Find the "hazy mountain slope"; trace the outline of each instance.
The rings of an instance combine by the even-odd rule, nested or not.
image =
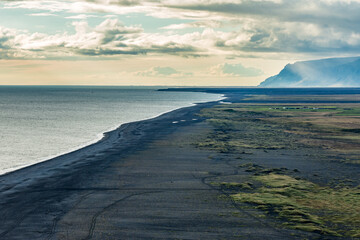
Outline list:
[[[259,85],[261,87],[360,87],[360,57],[353,57],[351,58],[337,58],[318,60],[298,62],[286,65],[282,71],[277,75],[268,78]]]

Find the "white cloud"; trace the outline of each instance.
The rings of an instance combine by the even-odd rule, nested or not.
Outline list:
[[[29,16],[37,16],[41,17],[54,16],[58,16],[58,15],[51,13],[34,13],[32,14],[26,14]]]
[[[59,12],[69,10],[69,7],[71,3],[62,1],[49,1],[45,0],[43,1],[36,0],[32,1],[11,1],[4,3],[4,8],[7,9],[14,9],[19,8],[33,10],[42,10],[52,12]]]
[[[171,67],[164,67],[156,66],[158,67],[154,67],[148,70],[136,72],[135,73],[136,76],[149,77],[170,77],[174,78],[181,77],[189,77],[193,75],[193,73],[189,72],[185,72],[179,71]]]
[[[192,39],[190,35],[179,36],[155,34],[144,33],[142,28],[135,26],[125,26],[116,19],[107,19],[95,27],[90,27],[86,21],[74,21],[73,25],[76,31],[74,34],[63,33],[50,35],[42,33],[33,33],[25,32],[19,33],[15,30],[4,30],[2,34],[3,35],[0,47],[4,52],[24,52],[28,58],[46,57],[77,56],[110,56],[128,54],[133,55],[159,53],[165,54],[186,55],[198,54],[198,51],[188,41]]]
[[[217,21],[212,20],[208,21],[197,21],[188,23],[178,24],[174,24],[163,27],[161,28],[164,29],[175,30],[179,29],[194,28],[219,28],[224,25],[223,24],[221,21]]]
[[[210,69],[210,74],[213,75],[223,77],[255,77],[263,75],[264,73],[259,69],[251,67],[246,67],[241,64],[240,63],[236,64],[223,63],[212,67]]]
[[[38,0],[34,0],[30,1],[9,1],[4,3],[4,9],[16,9],[18,8],[32,10],[40,10],[52,12],[62,12],[83,14],[94,13],[102,13],[123,14],[141,12],[148,12],[153,10],[148,8],[152,6],[132,5],[131,4],[125,5],[120,5],[113,1],[74,1]],[[124,4],[126,1],[123,1]]]
[[[41,14],[52,14],[61,12],[78,14],[67,18],[72,19],[85,20],[90,17],[95,17],[91,13],[107,13],[109,19],[119,14],[125,14],[139,12],[149,16],[160,18],[190,19],[194,22],[172,24],[161,28],[172,31],[155,33],[146,33],[138,26],[125,26],[116,22],[107,21],[96,27],[85,26],[83,22],[73,24],[77,31],[74,36],[67,33],[52,35],[44,35],[34,43],[17,43],[16,50],[26,49],[30,51],[42,51],[41,55],[45,55],[51,47],[51,54],[61,55],[61,51],[67,54],[106,55],[159,53],[176,54],[187,56],[221,55],[230,57],[250,53],[255,56],[261,56],[286,53],[291,54],[304,53],[311,54],[315,53],[332,54],[360,53],[360,30],[358,26],[360,19],[360,2],[355,0],[322,0],[318,1],[304,0],[241,0],[187,0],[183,1],[167,0],[147,0],[143,1],[133,0],[104,0],[76,1],[35,0],[8,2],[4,3],[4,8],[22,8],[34,10],[45,10],[50,13],[38,13],[33,16],[41,16]],[[190,28],[203,28],[190,33],[184,33],[180,30]],[[28,39],[32,39],[28,32]],[[103,32],[100,28],[106,28]]]
[[[112,56],[128,54],[134,55],[143,54],[167,54],[185,56],[206,56],[210,55],[237,56],[243,53],[251,53],[255,56],[261,56],[265,54],[286,52],[290,53],[305,52],[318,52],[342,50],[346,51],[351,50],[360,51],[360,34],[351,32],[345,33],[332,28],[321,28],[317,25],[301,23],[284,23],[271,26],[263,25],[261,21],[249,21],[244,18],[242,27],[236,31],[226,32],[207,27],[201,31],[179,34],[173,32],[157,33],[145,33],[140,26],[126,26],[113,17],[105,20],[97,26],[91,28],[85,20],[72,22],[76,31],[75,34],[61,33],[51,35],[40,33],[20,32],[2,39],[0,47],[9,53],[22,53],[21,56],[38,57],[99,56]]]
[[[80,14],[78,15],[77,15],[65,17],[67,19],[73,19],[84,20],[88,18],[96,17],[98,17],[94,15]]]

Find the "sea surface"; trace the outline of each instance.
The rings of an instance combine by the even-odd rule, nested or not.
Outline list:
[[[95,142],[101,139],[104,132],[115,129],[124,123],[151,118],[178,108],[192,105],[194,103],[218,100],[222,98],[220,94],[210,94],[195,92],[175,92],[157,91],[158,87],[97,87],[41,86],[0,86],[0,174],[33,164],[79,148]]]

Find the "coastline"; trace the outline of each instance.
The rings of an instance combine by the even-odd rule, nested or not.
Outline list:
[[[328,183],[333,177],[338,183],[344,180],[356,180],[353,184],[357,183],[358,167],[328,158],[330,153],[320,147],[292,149],[254,147],[230,151],[219,151],[211,148],[217,145],[215,131],[220,130],[207,119],[214,119],[212,115],[205,115],[216,109],[240,106],[247,94],[240,90],[227,94],[225,99],[177,109],[154,118],[124,124],[116,130],[106,133],[102,141],[68,154],[14,172],[0,177],[1,186],[0,193],[0,239],[167,239],[236,239],[240,236],[245,236],[249,239],[300,239],[321,237],[323,233],[283,228],[283,220],[270,215],[265,215],[261,210],[250,208],[248,204],[234,201],[232,194],[241,189],[228,187],[225,183],[245,184],[262,171],[279,172],[300,179],[306,179],[320,185]],[[262,123],[254,120],[255,125],[249,125],[248,121],[252,119],[251,115],[241,115],[244,122],[243,131],[233,130],[243,138],[250,133],[255,134],[255,140],[262,144]],[[239,114],[236,110],[219,112],[218,118],[229,121],[229,114]],[[235,103],[235,105],[218,105],[223,101]],[[226,140],[225,133],[233,134],[229,129],[220,135]],[[201,147],[200,143],[210,143],[209,148]],[[255,189],[251,188],[243,188],[246,194]],[[199,115],[203,107],[208,109]]]
[[[212,101],[178,109],[151,119],[124,124],[117,130],[107,133],[103,141],[68,154],[0,176],[1,187],[0,192],[0,239],[125,239],[130,237],[134,239],[146,239],[153,238],[160,234],[169,234],[168,230],[158,232],[151,225],[152,218],[148,219],[150,224],[145,231],[138,232],[139,223],[132,223],[135,215],[144,214],[146,219],[153,214],[159,214],[159,210],[163,211],[176,219],[182,219],[184,213],[194,215],[185,219],[203,221],[198,215],[199,207],[203,208],[204,203],[215,209],[209,223],[198,228],[205,228],[218,227],[219,222],[216,217],[223,211],[232,212],[231,203],[225,203],[221,208],[211,203],[218,198],[218,191],[204,185],[199,177],[192,174],[200,174],[193,167],[201,169],[219,167],[215,162],[208,163],[207,152],[199,151],[179,152],[177,148],[162,147],[152,150],[153,144],[164,140],[170,144],[176,137],[186,134],[185,139],[191,137],[193,127],[204,123],[205,119],[196,115],[202,108],[214,106],[219,101]],[[135,230],[127,230],[126,226],[121,227],[115,222],[116,228],[121,231],[112,236],[98,235],[96,228],[99,221],[98,217],[114,207],[126,207],[125,212],[130,210],[124,203],[135,204],[128,220],[119,220],[125,224],[134,224]],[[223,219],[221,225],[222,232],[226,232],[227,236],[233,236],[238,229],[233,227],[238,220],[237,216],[233,216],[229,219]],[[177,204],[178,199],[194,199],[198,199],[196,204],[191,201],[190,206]],[[159,204],[159,193],[167,206],[155,206],[147,209],[147,204]],[[203,230],[194,230],[199,237],[208,234]],[[172,213],[175,205],[184,209]],[[114,139],[119,139],[110,146],[105,143]],[[197,228],[197,224],[185,223],[180,228],[185,227],[189,224]],[[138,202],[136,197],[143,197],[148,199]],[[168,221],[165,215],[160,222]],[[185,167],[184,171],[178,171],[180,167]],[[109,219],[105,224],[113,224]],[[214,199],[207,204],[208,198]],[[76,223],[69,223],[69,221],[80,221]],[[116,219],[124,214],[117,214]],[[146,207],[141,211],[138,207]],[[220,236],[225,233],[215,233]],[[132,158],[139,153],[139,157]],[[214,234],[209,231],[210,237]],[[173,200],[168,199],[171,195]],[[194,210],[188,211],[189,207]],[[150,150],[150,154],[145,152]]]
[[[36,163],[20,167],[0,174],[0,181],[1,185],[0,190],[0,194],[7,192],[15,188],[24,187],[31,184],[38,179],[50,177],[53,171],[60,170],[66,170],[67,167],[76,164],[83,164],[90,158],[101,154],[102,152],[115,147],[119,148],[126,149],[129,141],[135,141],[133,140],[139,136],[130,136],[132,131],[149,122],[153,122],[164,119],[170,119],[175,117],[180,112],[186,112],[188,109],[193,108],[197,109],[203,105],[213,105],[228,98],[225,94],[221,94],[219,100],[207,102],[193,103],[188,106],[178,108],[158,114],[158,115],[137,121],[128,122],[121,124],[121,125],[103,133],[99,133],[99,138],[81,146],[75,148],[64,153],[58,154]],[[218,93],[207,93],[210,94],[220,94]]]
[[[164,114],[169,113],[178,109],[190,107],[195,106],[200,103],[206,103],[206,101],[202,102],[189,103],[188,105],[176,108],[166,111],[160,113],[150,117],[134,121],[124,122],[117,125],[109,128],[103,132],[97,133],[97,137],[84,143],[77,146],[72,147],[65,151],[47,156],[39,159],[34,163],[6,169],[0,171],[0,177],[10,174],[19,170],[49,161],[60,158],[64,158],[62,156],[74,153],[79,151],[84,148],[85,148],[89,151],[88,147],[93,146],[91,147],[96,147],[95,145],[104,141],[107,141],[109,136],[114,132],[120,131],[120,128],[124,125],[129,124],[135,122],[143,121],[156,118]],[[219,99],[215,101],[220,101],[226,98],[224,94],[218,93],[209,93],[204,94],[214,94],[219,95]],[[94,151],[98,151],[101,149],[94,149]],[[115,138],[110,140],[116,140]],[[110,142],[107,144],[111,144]],[[160,89],[156,90],[159,91]]]

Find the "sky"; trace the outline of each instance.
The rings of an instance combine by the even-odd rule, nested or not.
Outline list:
[[[360,56],[360,0],[184,0],[180,1],[170,0],[43,0],[4,1],[0,2],[0,85],[142,85],[197,86],[255,86],[267,78],[278,73],[286,64],[299,61],[335,57]]]

